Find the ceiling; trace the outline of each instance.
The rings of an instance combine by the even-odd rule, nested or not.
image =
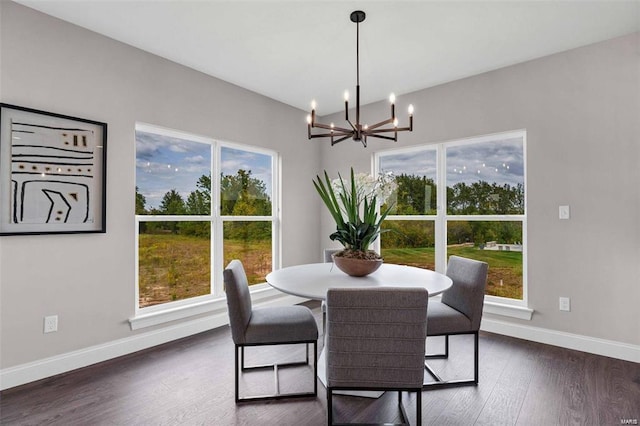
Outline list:
[[[343,109],[343,91],[348,88],[354,98],[356,79],[355,43],[356,27],[349,19],[350,12],[359,9],[366,11],[367,18],[360,26],[360,83],[363,104],[387,98],[392,90],[397,95],[399,107],[410,103],[401,94],[429,87],[640,30],[640,0],[628,1],[519,1],[301,1],[137,0],[14,0],[19,3],[301,109],[307,110],[312,99],[317,100],[319,116]]]

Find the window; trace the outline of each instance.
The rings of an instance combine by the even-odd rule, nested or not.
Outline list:
[[[162,309],[223,296],[222,271],[230,260],[236,258],[242,260],[252,285],[264,284],[266,274],[271,271],[277,243],[275,229],[277,222],[273,206],[275,192],[276,154],[270,151],[227,143],[189,134],[138,124],[136,128],[136,195],[137,257],[137,309],[148,310],[158,306]]]
[[[386,172],[393,172],[397,186],[396,192],[388,200],[395,205],[381,227],[384,231],[381,238],[381,253],[386,261],[431,269],[436,269],[435,249],[436,237],[437,202],[437,148],[422,148],[418,150],[410,150],[380,155],[379,160],[379,170]]]
[[[380,250],[386,261],[433,269],[444,270],[448,255],[457,255],[484,261],[489,264],[489,274],[486,294],[489,300],[526,305],[526,242],[525,173],[525,131],[518,131],[408,149],[383,152],[375,155],[378,172],[393,172],[397,185],[394,212],[385,219],[384,229],[389,230],[380,237]]]
[[[272,214],[272,205],[273,159],[270,155],[222,146],[221,155],[220,211],[223,222],[224,260],[225,265],[233,259],[241,259],[250,285],[265,282],[265,277],[272,269],[273,238],[274,232]]]

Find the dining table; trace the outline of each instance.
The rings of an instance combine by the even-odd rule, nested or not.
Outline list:
[[[452,280],[445,275],[431,270],[405,265],[383,263],[375,272],[363,277],[356,277],[350,276],[343,272],[332,262],[323,262],[290,266],[273,271],[266,276],[267,283],[276,289],[288,294],[310,299],[325,301],[328,288],[400,287],[424,287],[428,292],[430,297],[440,294],[452,286]]]
[[[284,293],[309,299],[324,301],[329,288],[403,287],[421,287],[427,290],[430,297],[438,295],[445,291],[453,285],[452,280],[445,275],[431,270],[405,265],[383,263],[375,272],[363,277],[352,277],[341,271],[333,262],[323,262],[290,266],[273,271],[266,276],[267,283],[272,287]],[[323,348],[318,360],[318,377],[326,387],[326,375],[325,352]],[[377,398],[384,392],[360,391],[344,391],[345,394]],[[323,316],[323,330],[325,329]]]

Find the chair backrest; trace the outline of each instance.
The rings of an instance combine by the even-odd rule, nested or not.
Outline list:
[[[484,297],[487,279],[488,265],[487,263],[471,259],[455,256],[450,256],[448,263],[446,274],[453,282],[453,286],[443,293],[441,301],[467,316],[471,321],[472,330],[476,331],[479,330],[482,314]]]
[[[248,285],[248,281],[242,263],[238,260],[232,260],[225,269],[223,273],[225,290],[232,336],[234,343],[239,344],[245,343],[245,331],[251,317],[252,311],[252,304]]]
[[[333,254],[342,250],[343,249],[324,249],[324,262],[328,262],[329,263],[333,262],[332,255]]]
[[[327,293],[327,312],[326,355],[327,385],[331,387],[392,389],[396,388],[409,389],[421,388],[423,383],[428,293],[424,288],[400,288],[378,287],[374,288],[330,289]]]

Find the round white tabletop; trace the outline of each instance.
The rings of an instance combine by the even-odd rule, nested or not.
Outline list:
[[[387,287],[422,287],[428,290],[430,297],[439,294],[451,287],[453,281],[446,275],[429,270],[408,266],[383,263],[377,271],[365,277],[352,277],[344,273],[332,263],[316,263],[287,267],[269,273],[266,277],[267,282],[273,287],[285,293],[316,300],[325,300],[328,288]]]

